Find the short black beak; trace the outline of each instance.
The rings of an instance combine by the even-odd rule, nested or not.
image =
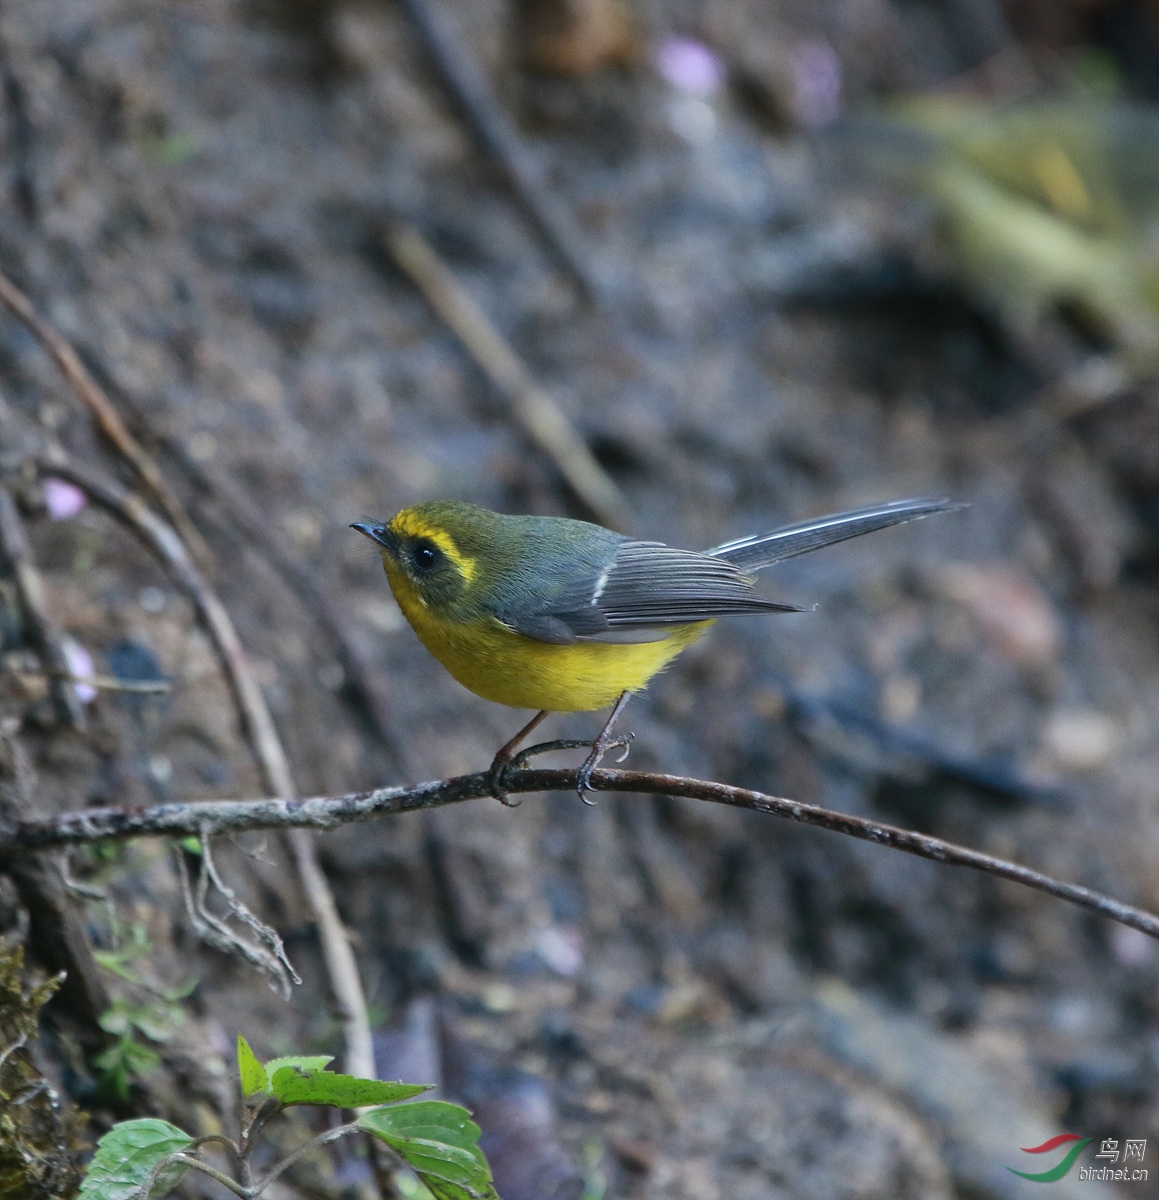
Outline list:
[[[386,525],[375,522],[354,522],[349,527],[363,534],[380,546],[389,549],[391,545]]]

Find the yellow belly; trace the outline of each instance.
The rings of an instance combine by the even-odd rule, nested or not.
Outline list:
[[[430,612],[403,580],[397,584],[390,569],[387,573],[402,611],[424,645],[458,682],[485,699],[514,707],[560,712],[597,710],[613,703],[623,691],[637,691],[712,625],[711,620],[677,627],[662,640],[627,645],[582,641],[568,645],[548,644],[520,635],[491,617],[463,625],[452,624]]]

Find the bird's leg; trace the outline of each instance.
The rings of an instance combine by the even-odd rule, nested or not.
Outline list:
[[[586,804],[595,803],[586,798],[585,792],[591,790],[591,776],[608,750],[617,747],[623,747],[626,754],[632,735],[623,738],[612,740],[612,730],[631,694],[629,691],[624,691],[617,700],[608,719],[595,741],[591,743],[591,752],[579,769],[577,777],[577,791],[580,799]]]
[[[515,751],[531,732],[535,730],[548,714],[548,710],[541,710],[505,744],[501,748],[496,754],[488,771],[488,782],[490,794],[508,807],[514,807],[517,803],[509,803],[507,799],[508,794],[503,785],[503,778],[506,771],[511,764]]]

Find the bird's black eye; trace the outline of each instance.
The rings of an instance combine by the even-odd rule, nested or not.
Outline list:
[[[422,571],[427,571],[434,567],[440,560],[440,551],[428,541],[418,541],[412,549],[412,560],[416,568]]]

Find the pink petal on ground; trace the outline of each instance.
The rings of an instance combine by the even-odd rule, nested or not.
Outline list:
[[[79,678],[91,678],[94,674],[94,663],[91,655],[81,644],[71,637],[64,637],[62,641],[61,649],[68,669],[72,676]],[[97,690],[91,684],[74,684],[77,697],[84,705],[90,703],[97,697]]]
[[[663,40],[655,49],[654,60],[659,74],[674,88],[687,94],[704,97],[711,96],[723,86],[726,76],[726,69],[721,59],[705,45],[692,39],[681,37],[670,37]]]
[[[76,516],[86,505],[87,501],[83,492],[71,483],[54,477],[48,477],[43,480],[43,495],[48,514],[52,520],[63,520]]]

